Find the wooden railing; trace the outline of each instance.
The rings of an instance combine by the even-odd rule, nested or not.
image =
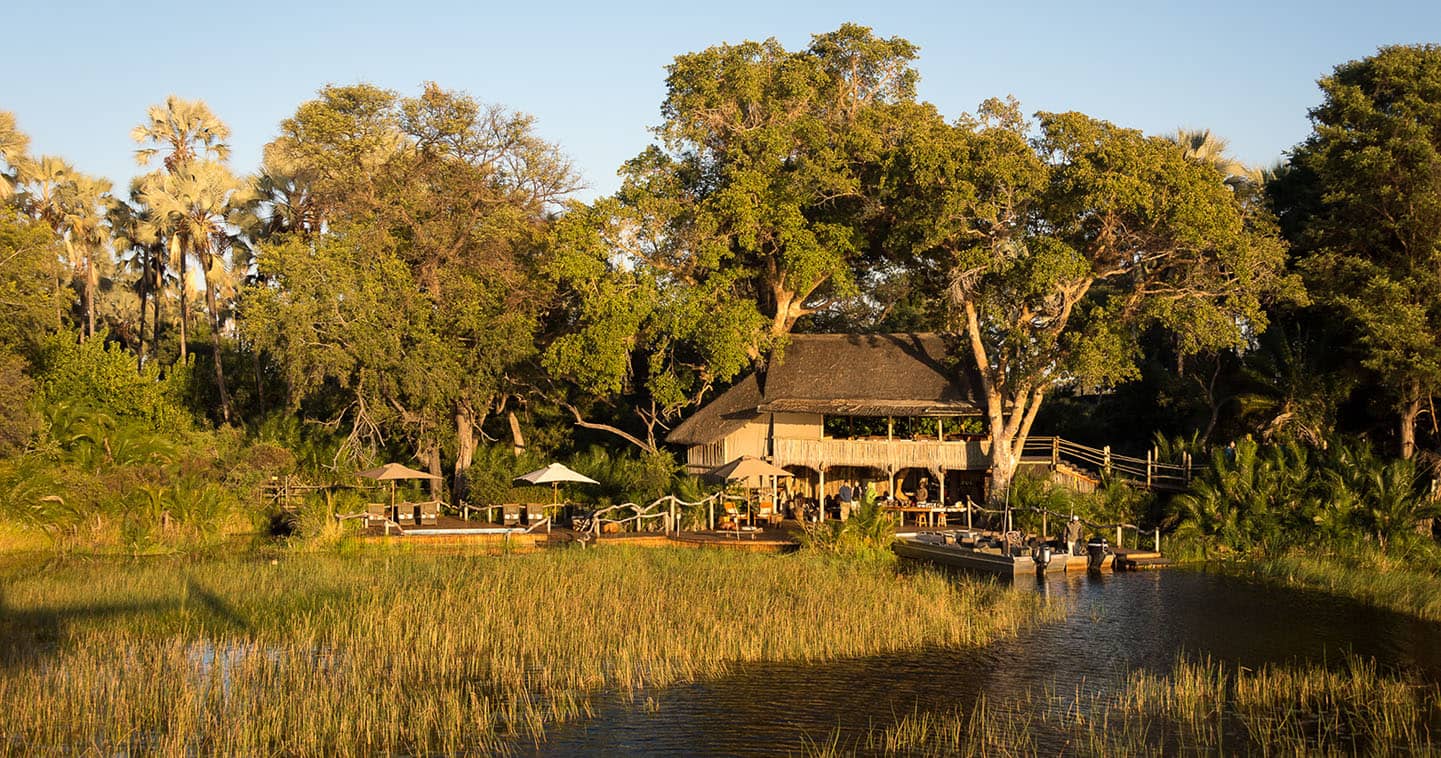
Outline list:
[[[1026,440],[1022,454],[1022,462],[1046,462],[1054,467],[1062,463],[1097,474],[1128,480],[1156,490],[1185,490],[1191,482],[1192,469],[1190,457],[1187,453],[1180,464],[1159,461],[1154,450],[1148,451],[1145,458],[1114,454],[1108,445],[1102,448],[1089,447],[1057,437],[1031,437]]]
[[[988,444],[977,441],[910,440],[906,439],[876,440],[829,439],[813,440],[775,439],[773,462],[780,466],[795,465],[818,470],[838,466],[851,466],[890,469],[915,468],[956,470],[983,469],[988,466]]]

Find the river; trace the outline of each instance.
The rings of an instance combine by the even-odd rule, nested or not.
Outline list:
[[[1039,625],[1013,637],[979,649],[939,649],[815,664],[761,664],[739,667],[728,677],[645,692],[636,700],[598,699],[594,718],[554,728],[543,745],[520,747],[544,755],[768,755],[802,751],[808,743],[824,743],[839,734],[843,744],[908,714],[927,711],[946,712],[984,695],[989,703],[1008,702],[1027,693],[1057,692],[1062,699],[1114,696],[1132,669],[1169,672],[1180,653],[1253,667],[1264,664],[1309,663],[1339,665],[1348,653],[1376,659],[1383,671],[1404,673],[1429,682],[1441,682],[1441,626],[1327,595],[1265,586],[1217,573],[1186,570],[1093,575],[1054,575],[1044,581],[1019,581],[1022,590],[1041,592],[1067,609],[1064,621]],[[1053,699],[1037,698],[1037,707],[1058,707]]]

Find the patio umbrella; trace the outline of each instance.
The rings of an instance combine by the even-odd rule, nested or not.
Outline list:
[[[725,481],[730,481],[748,479],[752,477],[774,476],[779,477],[792,477],[791,473],[760,458],[749,456],[743,456],[721,466],[707,471],[705,475]]]
[[[551,484],[553,488],[553,504],[558,504],[558,485],[563,482],[571,482],[595,484],[600,483],[559,463],[552,463],[545,467],[514,478],[514,482],[523,482],[534,485]]]
[[[441,480],[440,476],[421,471],[415,470],[398,463],[387,463],[377,468],[358,472],[356,476],[373,480],[390,482],[391,490],[391,505],[395,506],[396,480],[414,480],[418,479]]]

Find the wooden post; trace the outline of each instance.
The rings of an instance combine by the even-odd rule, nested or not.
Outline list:
[[[1048,511],[1043,508],[1041,512],[1042,516],[1042,528],[1040,537],[1043,542],[1048,538]]]
[[[825,519],[825,503],[826,499],[825,486],[825,472],[824,467],[821,467],[819,473],[818,510],[818,521],[822,523]]]
[[[1111,470],[1111,447],[1108,445],[1103,448],[1103,469],[1108,475]]]
[[[972,515],[972,502],[968,496],[966,502],[966,511],[967,529],[970,530],[973,528]]]
[[[1060,437],[1052,437],[1051,444],[1051,464],[1053,468],[1057,467],[1059,464],[1059,449]]]
[[[1157,526],[1154,531],[1155,552],[1160,553],[1161,551],[1161,531],[1159,526]]]
[[[1152,487],[1153,481],[1152,468],[1153,470],[1153,452],[1148,449],[1146,460],[1146,484],[1148,489]]]
[[[677,506],[676,498],[674,496],[670,496],[670,508],[669,531],[676,533],[678,533]]]
[[[1191,453],[1188,451],[1184,453],[1185,473],[1185,479],[1187,484],[1191,483],[1192,473],[1192,460]]]
[[[707,526],[709,531],[714,531],[715,527],[715,518],[714,514],[715,496],[713,496],[708,507],[708,515]]]
[[[1122,547],[1122,531],[1123,527],[1118,524],[1116,527],[1116,538],[1115,545],[1117,548]]]

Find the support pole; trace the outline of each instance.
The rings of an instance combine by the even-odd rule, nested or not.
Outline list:
[[[819,474],[818,514],[818,521],[823,522],[825,518],[825,504],[826,500],[825,483],[825,472],[824,467],[820,467]]]
[[[1122,547],[1122,526],[1118,524],[1116,528],[1116,538],[1115,545],[1117,548]]]
[[[966,511],[967,529],[970,530],[973,528],[972,513],[972,502],[968,496],[966,502]]]

